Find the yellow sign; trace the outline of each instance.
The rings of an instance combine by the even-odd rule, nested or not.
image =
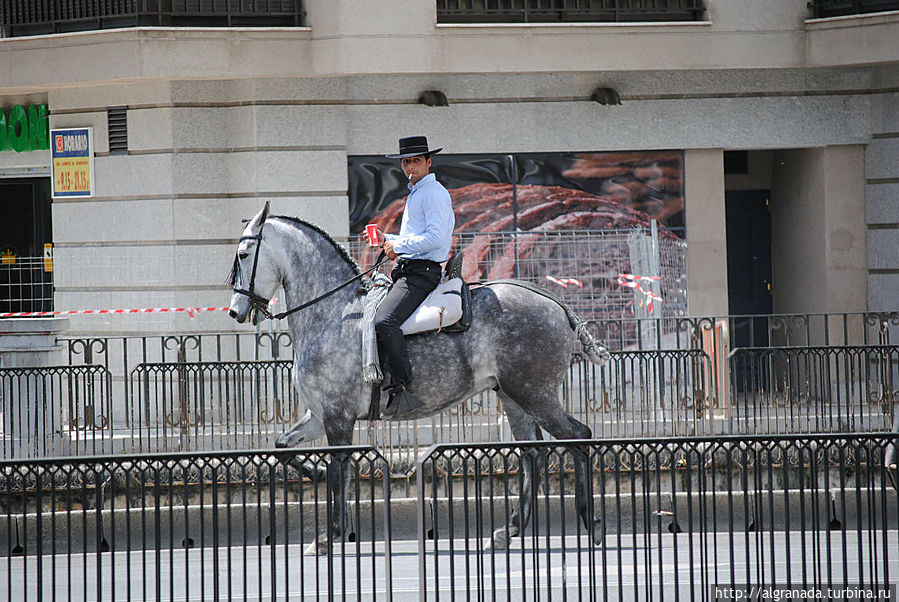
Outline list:
[[[47,242],[44,246],[44,252],[43,256],[44,270],[46,272],[53,272],[53,254],[52,249],[53,245]]]
[[[17,256],[13,250],[9,248],[5,248],[0,255],[0,264],[15,264]]]
[[[52,198],[81,197],[93,197],[93,151],[92,128],[74,128],[54,129],[50,131],[53,185]]]

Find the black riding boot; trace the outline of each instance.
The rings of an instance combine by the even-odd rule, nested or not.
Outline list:
[[[389,400],[381,415],[382,419],[391,419],[409,414],[413,410],[423,405],[423,401],[411,392],[411,385],[393,384],[382,389],[390,394]]]

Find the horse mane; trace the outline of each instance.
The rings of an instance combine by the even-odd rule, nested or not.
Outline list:
[[[281,215],[277,215],[269,217],[293,222],[296,226],[302,226],[308,228],[322,236],[325,240],[331,244],[338,253],[340,257],[344,259],[353,269],[356,274],[361,273],[361,269],[357,261],[352,257],[347,249],[339,243],[327,232],[318,226],[309,222],[296,217],[285,216]]]
[[[297,226],[303,226],[321,235],[325,240],[331,244],[338,253],[353,269],[356,274],[361,273],[361,269],[357,261],[351,256],[346,248],[333,239],[331,235],[316,225],[296,217],[278,215],[269,217],[271,218],[281,219],[292,223]],[[225,282],[231,286],[235,286],[239,262],[236,253],[235,258],[228,276]]]

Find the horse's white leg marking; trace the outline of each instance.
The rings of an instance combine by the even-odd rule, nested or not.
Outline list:
[[[325,430],[321,420],[314,416],[308,409],[301,420],[287,431],[281,434],[277,439],[275,445],[280,448],[285,447],[293,447],[300,443],[319,439],[325,436]]]

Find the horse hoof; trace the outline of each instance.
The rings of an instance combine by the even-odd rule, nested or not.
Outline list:
[[[304,551],[304,556],[324,556],[328,554],[329,548],[327,541],[323,541],[318,538],[308,545]]]
[[[604,536],[604,530],[601,519],[595,519],[593,526],[593,541],[594,545],[598,546],[603,542]]]
[[[487,545],[487,549],[501,550],[505,550],[509,549],[511,542],[511,538],[517,536],[519,533],[519,528],[513,525],[506,528],[500,528],[494,532],[490,541]]]

